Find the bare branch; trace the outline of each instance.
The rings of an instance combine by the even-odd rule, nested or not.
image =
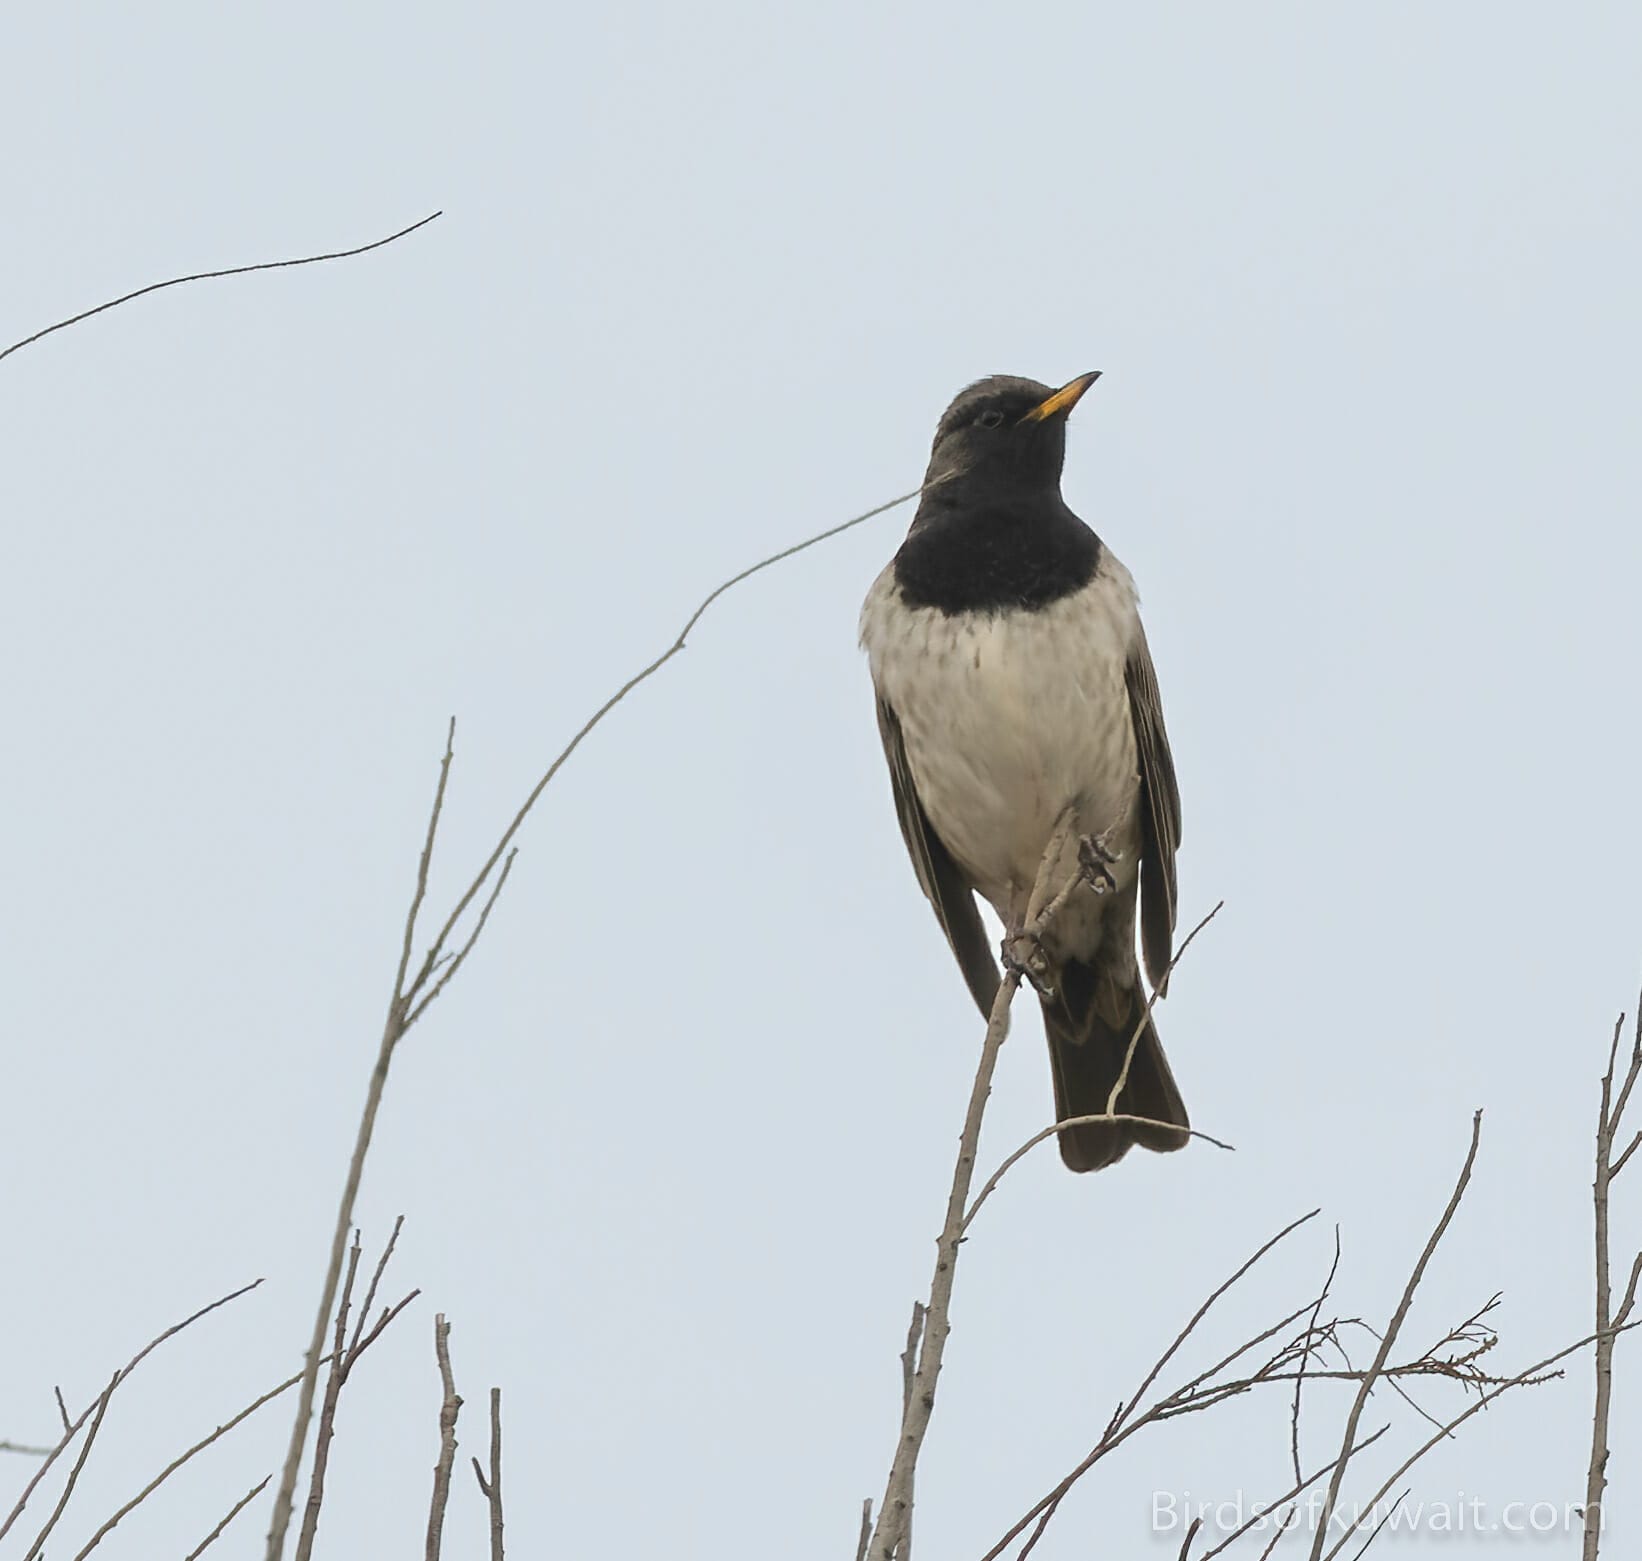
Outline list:
[[[80,1561],[124,1518],[188,1462],[233,1430],[262,1407],[280,1396],[303,1379],[303,1373],[298,1372],[267,1391],[178,1456],[105,1522],[73,1560]],[[418,1292],[411,1292],[366,1338],[360,1346],[361,1354],[380,1333],[383,1326],[400,1312]],[[320,1365],[328,1364],[332,1358],[328,1354],[321,1359]]]
[[[215,1541],[223,1533],[233,1520],[272,1480],[272,1472],[238,1500],[235,1504],[194,1550],[189,1553],[184,1561],[196,1561]]]
[[[1447,1422],[1403,1461],[1384,1482],[1361,1510],[1371,1514],[1401,1477],[1458,1427],[1500,1396],[1516,1387],[1545,1380],[1548,1368],[1597,1341],[1594,1333],[1546,1357],[1524,1371],[1483,1393],[1467,1409]],[[1323,1561],[1335,1561],[1361,1523],[1360,1519],[1347,1529],[1345,1536],[1327,1553]],[[1326,1526],[1320,1523],[1318,1531],[1326,1534]]]
[[[1354,1555],[1351,1561],[1359,1561],[1378,1537],[1390,1520],[1400,1508],[1410,1493],[1406,1487],[1396,1498]]]
[[[323,1497],[330,1447],[334,1436],[336,1408],[348,1366],[347,1323],[361,1251],[358,1231],[349,1251],[347,1269],[336,1311],[331,1360],[316,1433],[315,1451],[307,1500],[295,1555],[297,1561],[308,1561],[312,1554]]]
[[[1142,1014],[1130,1038],[1121,1070],[1109,1093],[1106,1108],[1108,1113],[1113,1113],[1126,1085],[1139,1042],[1161,993],[1166,990],[1171,974],[1191,944],[1217,915],[1225,903],[1222,898],[1193,928],[1170,959],[1163,978],[1149,995]]]
[[[963,1224],[965,1231],[1006,1173],[1031,1150],[1068,1127],[1108,1121],[1175,1128],[1175,1124],[1161,1124],[1144,1117],[1115,1111],[1115,1105],[1127,1081],[1129,1070],[1139,1039],[1159,994],[1154,989],[1131,1038],[1119,1078],[1108,1096],[1107,1109],[1103,1112],[1059,1121],[1039,1131],[1007,1156],[984,1185],[965,1215]],[[1161,987],[1166,987],[1169,976],[1198,934],[1213,920],[1225,903],[1222,899],[1192,930],[1170,960]],[[1040,914],[1045,925],[1052,919],[1081,880],[1074,876],[1068,880]],[[1232,1151],[1234,1146],[1204,1132],[1187,1129],[1188,1136],[1204,1141],[1223,1150]]]
[[[1340,1227],[1337,1223],[1334,1228],[1334,1251],[1328,1274],[1312,1308],[1308,1334],[1308,1344],[1301,1356],[1291,1408],[1291,1452],[1293,1472],[1297,1481],[1302,1480],[1299,1427],[1302,1391],[1306,1368],[1312,1353],[1309,1336],[1314,1334],[1322,1305],[1330,1293],[1337,1274],[1341,1255]]]
[[[0,1440],[0,1452],[5,1452],[29,1456],[44,1457],[49,1456],[51,1449],[44,1447],[38,1447],[6,1440]]]
[[[1203,1141],[1220,1150],[1235,1153],[1234,1145],[1197,1129],[1179,1129],[1178,1124],[1164,1123],[1135,1114],[1105,1111],[1058,1120],[1040,1130],[1019,1146],[1003,1160],[978,1193],[965,1216],[964,1225],[966,1231],[978,1213],[980,1208],[994,1192],[1005,1174],[1030,1151],[1067,1128],[1096,1123],[1127,1123],[1146,1126],[1165,1126],[1176,1132],[1184,1131],[1188,1137]]]
[[[269,262],[263,262],[181,276],[148,285],[43,328],[0,351],[1,360],[49,335],[77,324],[91,317],[157,291],[189,283],[257,272],[302,266],[353,257],[390,244],[429,224],[443,213],[438,211],[388,236],[348,250]]]
[[[440,1561],[442,1532],[457,1444],[455,1429],[462,1400],[456,1391],[448,1346],[450,1328],[443,1313],[435,1317],[435,1349],[443,1391],[439,1417],[440,1449],[435,1468],[426,1543],[426,1561]]]
[[[112,1395],[120,1380],[118,1371],[111,1379],[97,1402],[95,1416],[55,1507],[25,1555],[24,1561],[36,1561],[47,1539],[65,1510],[97,1436]]]
[[[1606,1486],[1613,1387],[1613,1363],[1619,1328],[1628,1323],[1642,1270],[1642,1253],[1637,1254],[1617,1312],[1613,1306],[1611,1263],[1610,1200],[1611,1184],[1642,1140],[1642,1133],[1615,1159],[1615,1147],[1623,1116],[1642,1067],[1642,1003],[1639,999],[1636,1034],[1627,1069],[1615,1100],[1614,1088],[1623,1013],[1615,1023],[1606,1070],[1600,1082],[1599,1118],[1595,1138],[1593,1194],[1595,1381],[1591,1436],[1583,1514],[1582,1561],[1597,1561],[1600,1548],[1603,1503]]]
[[[483,865],[457,902],[430,947],[422,965],[407,991],[414,998],[425,984],[460,919],[505,856],[539,798],[584,740],[626,696],[653,676],[686,647],[687,638],[711,606],[730,589],[757,574],[919,496],[922,487],[888,501],[762,559],[720,583],[693,609],[673,643],[626,681],[597,708],[554,759],[526,797]]]
[[[1353,1443],[1364,1407],[1375,1383],[1381,1375],[1430,1261],[1453,1219],[1468,1185],[1479,1147],[1482,1112],[1478,1110],[1474,1115],[1469,1149],[1453,1191],[1442,1215],[1415,1264],[1369,1369],[1366,1374],[1348,1414],[1341,1444],[1341,1456],[1335,1467],[1326,1490],[1320,1518],[1313,1535],[1309,1561],[1319,1561],[1328,1536],[1328,1525],[1337,1504],[1348,1458],[1347,1453]]]
[[[503,1506],[501,1388],[493,1387],[490,1394],[490,1422],[489,1479],[480,1483],[489,1506],[491,1561],[504,1561],[504,1517]]]
[[[1271,1512],[1294,1500],[1317,1481],[1385,1435],[1390,1426],[1383,1426],[1307,1476],[1302,1477],[1281,1497],[1259,1509],[1218,1545],[1206,1552],[1198,1561],[1207,1561],[1226,1550]],[[1292,1508],[1279,1525],[1278,1532],[1262,1554],[1263,1558],[1269,1555],[1294,1519],[1298,1508]]]
[[[35,1489],[81,1427],[104,1401],[102,1396],[95,1400],[71,1424],[60,1389],[55,1389],[56,1399],[64,1424],[64,1434],[46,1456],[27,1484],[0,1528],[0,1539],[4,1538],[24,1511]],[[115,1374],[115,1385],[122,1383],[150,1353],[182,1331],[209,1314],[257,1288],[264,1282],[260,1278],[204,1306],[154,1337]]]
[[[461,968],[482,933],[508,878],[517,855],[517,847],[508,852],[490,893],[484,903],[471,933],[459,949],[438,961],[443,968],[437,979],[408,1015],[403,1026],[406,1031],[417,1022],[428,1007],[442,992]],[[436,967],[429,967],[431,975]]]
[[[265,1561],[281,1561],[294,1503],[294,1495],[317,1390],[319,1363],[339,1286],[346,1246],[364,1168],[395,1046],[469,953],[501,889],[499,880],[481,910],[478,927],[454,955],[446,947],[461,918],[511,851],[513,841],[544,791],[583,741],[623,699],[685,648],[687,637],[715,601],[738,583],[918,496],[921,488],[877,506],[756,562],[715,587],[692,612],[672,644],[610,695],[581,726],[531,789],[481,868],[448,915],[414,975],[410,977],[411,956],[453,755],[454,721],[450,727],[401,946],[397,972],[339,1204],[327,1268],[323,1280],[297,1406],[264,1551]],[[431,992],[424,990],[437,972],[441,978]]]
[[[374,1271],[358,1314],[353,1337],[347,1349],[347,1363],[349,1370],[364,1348],[362,1337],[382,1279],[395,1249],[404,1221],[404,1215],[400,1214],[395,1218],[395,1223]]]
[[[964,1122],[928,1297],[925,1304],[917,1363],[906,1398],[902,1426],[868,1551],[874,1561],[910,1561],[910,1533],[916,1465],[934,1408],[937,1381],[950,1328],[949,1309],[983,1118],[999,1053],[1007,1033],[1009,1010],[1023,973],[1018,965],[1009,966],[993,1002]],[[1042,857],[1028,905],[1044,905],[1044,911],[1024,928],[1010,928],[1011,937],[1039,939],[1048,926],[1047,918],[1064,902],[1064,895],[1049,895],[1048,884],[1071,828],[1070,809],[1060,817]]]

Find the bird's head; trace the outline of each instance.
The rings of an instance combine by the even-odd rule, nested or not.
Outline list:
[[[1064,462],[1066,421],[1075,404],[1099,377],[1099,370],[1082,375],[1057,390],[1030,379],[1000,375],[990,376],[966,387],[950,404],[937,426],[925,484],[944,483],[961,479],[967,488],[1057,491]]]

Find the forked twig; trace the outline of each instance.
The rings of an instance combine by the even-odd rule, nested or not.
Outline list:
[[[1623,1013],[1615,1023],[1606,1072],[1601,1081],[1593,1187],[1596,1339],[1594,1366],[1595,1383],[1590,1453],[1588,1459],[1582,1533],[1582,1561],[1598,1561],[1602,1528],[1602,1512],[1610,1452],[1609,1433],[1612,1406],[1614,1353],[1620,1328],[1628,1322],[1636,1301],[1638,1281],[1642,1276],[1642,1251],[1636,1255],[1618,1308],[1614,1308],[1611,1268],[1610,1200],[1612,1185],[1642,1138],[1641,1132],[1616,1159],[1615,1149],[1625,1111],[1642,1069],[1642,1002],[1639,998],[1635,1037],[1626,1071],[1615,1098],[1615,1081]]]
[[[490,1439],[488,1476],[476,1457],[471,1460],[479,1488],[489,1507],[490,1523],[489,1527],[491,1561],[504,1561],[504,1521],[502,1483],[502,1443],[501,1388],[493,1387],[490,1392]]]
[[[1455,1215],[1469,1183],[1479,1146],[1482,1112],[1475,1112],[1468,1151],[1453,1191],[1438,1222],[1416,1262],[1348,1414],[1341,1444],[1341,1457],[1334,1469],[1324,1496],[1320,1519],[1314,1531],[1309,1561],[1320,1561],[1328,1536],[1329,1523],[1338,1501],[1340,1488],[1363,1410],[1375,1383],[1379,1380],[1429,1263]]]
[[[1001,1047],[1007,1033],[1009,1009],[1024,973],[1019,963],[1009,962],[993,1002],[964,1121],[931,1283],[923,1314],[917,1362],[906,1390],[900,1433],[867,1551],[872,1561],[909,1561],[913,1491],[917,1463],[934,1408],[936,1388],[950,1326],[950,1303],[984,1112]],[[1065,902],[1065,891],[1051,896],[1047,886],[1072,827],[1070,809],[1058,821],[1042,857],[1027,906],[1042,905],[1044,910],[1024,927],[1010,931],[1028,942],[1043,937],[1050,916]]]
[[[4,1522],[0,1524],[0,1539],[4,1538],[21,1516],[36,1488],[79,1430],[104,1402],[104,1395],[94,1400],[81,1415],[71,1422],[59,1388],[55,1395],[64,1426],[63,1435],[46,1456],[24,1488]],[[154,1350],[199,1320],[260,1286],[264,1280],[258,1279],[215,1300],[159,1333],[140,1350],[115,1374],[113,1387],[123,1383]]]
[[[412,975],[412,957],[453,756],[454,719],[451,723],[404,928],[396,975],[338,1207],[329,1258],[320,1291],[301,1387],[264,1551],[265,1561],[281,1561],[294,1503],[295,1490],[312,1416],[322,1352],[341,1280],[345,1252],[366,1160],[395,1048],[466,959],[490,915],[513,860],[513,842],[544,791],[591,732],[631,693],[685,649],[688,636],[713,604],[738,583],[917,497],[922,487],[877,506],[762,559],[720,583],[696,606],[671,644],[613,692],[576,731],[530,790],[477,873],[457,900]],[[490,888],[471,934],[454,950],[447,947],[464,915],[489,884]]]

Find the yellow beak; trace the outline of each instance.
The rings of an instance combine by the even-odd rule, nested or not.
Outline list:
[[[1041,403],[1025,414],[1021,421],[1025,423],[1042,421],[1059,413],[1070,411],[1100,376],[1100,371],[1092,371],[1075,379],[1056,391]]]

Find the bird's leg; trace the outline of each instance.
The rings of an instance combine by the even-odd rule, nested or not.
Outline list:
[[[1078,858],[1082,878],[1097,895],[1116,889],[1116,881],[1110,869],[1120,860],[1122,853],[1113,851],[1109,842],[1110,831],[1104,831],[1099,835],[1080,836]]]
[[[1054,963],[1044,947],[1043,938],[1054,918],[1081,878],[1081,856],[1079,871],[1056,889],[1052,888],[1073,828],[1074,812],[1070,806],[1063,811],[1040,860],[1034,883],[1024,902],[1015,901],[1001,950],[1004,968],[1029,983],[1043,997],[1054,996]]]
[[[1037,932],[1028,927],[1004,936],[1001,946],[1001,958],[1006,973],[1013,973],[1029,984],[1041,997],[1050,997],[1054,995],[1053,966]]]

